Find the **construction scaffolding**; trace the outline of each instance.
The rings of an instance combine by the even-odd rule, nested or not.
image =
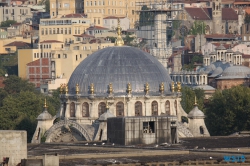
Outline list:
[[[171,43],[173,20],[173,15],[182,10],[183,9],[173,8],[173,0],[136,0],[136,7],[137,11],[139,14],[139,18],[136,23],[137,27],[137,37],[141,38],[146,41],[145,50],[157,58],[163,65],[163,66],[167,68],[168,59],[172,54],[172,47]]]

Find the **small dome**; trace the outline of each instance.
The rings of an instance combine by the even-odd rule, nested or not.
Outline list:
[[[228,53],[232,53],[235,52],[231,49],[229,49],[225,52]]]
[[[205,117],[204,113],[200,110],[199,110],[197,105],[189,112],[188,117],[189,118],[204,118]]]
[[[216,55],[216,52],[212,51],[214,52],[209,53],[209,55]]]
[[[107,121],[108,118],[115,117],[108,109],[106,112],[101,115],[100,116],[98,120],[101,121]]]
[[[223,69],[221,67],[217,67],[209,77],[215,77],[219,75],[223,72]]]
[[[52,115],[47,111],[43,111],[37,118],[37,120],[51,120],[52,119]]]
[[[217,47],[216,50],[226,50],[226,48],[222,45],[221,45]]]
[[[236,55],[241,55],[242,53],[238,51],[237,51],[232,54]]]
[[[250,75],[250,68],[249,68],[245,66],[233,66],[226,68],[222,73],[221,75],[223,76],[220,77],[216,79],[227,79],[242,78],[246,78],[249,73]]]

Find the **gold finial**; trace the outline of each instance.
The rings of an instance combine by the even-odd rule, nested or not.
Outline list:
[[[109,108],[109,104],[107,100],[106,102],[106,110],[110,109]]]
[[[177,92],[181,92],[181,83],[179,82],[177,82]]]
[[[95,84],[91,83],[90,88],[90,94],[94,94],[94,85]]]
[[[115,46],[123,46],[124,44],[124,42],[121,35],[122,28],[120,26],[120,20],[118,17],[118,24],[116,30],[117,30],[117,34],[118,34],[117,38],[115,42]]]
[[[131,94],[132,88],[131,89],[131,84],[129,82],[127,85],[127,93],[130,94]]]
[[[46,97],[44,103],[44,108],[47,108],[48,107],[46,101]]]
[[[68,94],[68,86],[69,85],[65,84],[64,85],[65,94]]]
[[[159,91],[161,92],[159,93],[163,93],[164,91],[164,85],[163,81],[160,85]]]
[[[77,82],[76,87],[76,91],[75,89],[77,95],[79,92],[79,84]]]
[[[197,106],[196,95],[195,96],[195,101],[194,106]]]
[[[63,92],[63,84],[60,84],[60,94],[64,93]]]
[[[174,93],[175,89],[174,81],[173,83],[172,81],[171,86],[172,93]]]
[[[149,85],[148,81],[145,85],[145,94],[148,94],[149,90]]]
[[[111,94],[113,93],[113,90],[112,83],[109,83],[109,86],[108,93]]]

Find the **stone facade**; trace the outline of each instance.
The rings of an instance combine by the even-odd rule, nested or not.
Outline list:
[[[19,165],[17,164],[21,162],[21,159],[26,159],[27,157],[27,132],[25,131],[4,130],[3,130],[0,130],[0,159],[2,159],[8,157],[9,159],[8,166],[14,166]]]

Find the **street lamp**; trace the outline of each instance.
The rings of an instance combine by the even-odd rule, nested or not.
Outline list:
[[[5,75],[6,79],[8,76],[7,72]]]

